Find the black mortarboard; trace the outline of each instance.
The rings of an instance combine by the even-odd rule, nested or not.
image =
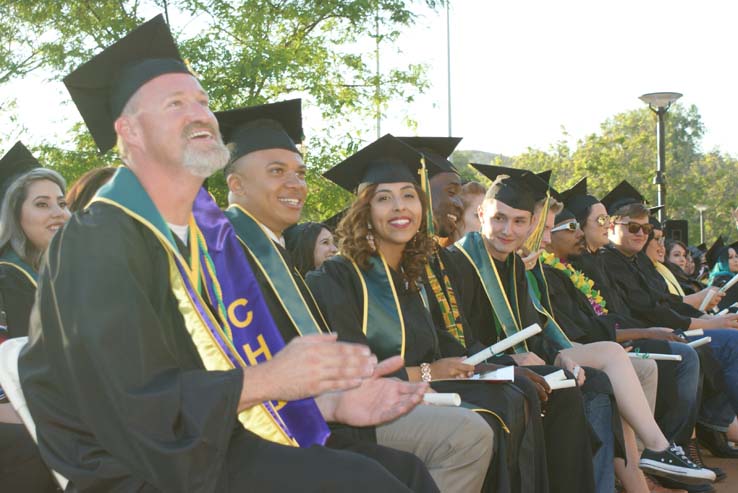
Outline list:
[[[551,186],[552,170],[546,170],[535,174],[535,175],[548,185],[548,189],[552,198],[558,201],[561,201],[561,194]]]
[[[418,151],[389,134],[387,134],[360,150],[324,173],[323,176],[345,189],[353,192],[360,184],[371,183],[389,183],[406,182],[419,183],[419,173],[422,155]],[[430,174],[433,170],[438,171],[433,161],[426,160],[426,166]]]
[[[569,189],[560,193],[561,200],[564,204],[565,208],[569,209],[578,219],[583,219],[590,207],[595,204],[601,202],[595,197],[588,194],[587,183],[587,177],[584,177]]]
[[[301,98],[281,102],[248,107],[215,113],[225,143],[232,143],[236,146],[232,154],[233,161],[254,151],[268,149],[284,149],[299,153],[297,145],[301,143],[304,137],[302,123]]]
[[[536,202],[546,196],[549,185],[533,173],[527,170],[498,166],[470,163],[475,169],[494,182],[487,192],[487,196],[491,196],[511,207],[533,213]]]
[[[716,240],[705,253],[706,259],[709,267],[712,268],[717,262],[721,252],[725,247],[724,241],[722,236],[719,236]]]
[[[707,247],[705,243],[698,244],[695,248],[701,252],[702,252],[702,254],[706,253],[707,249]]]
[[[663,227],[662,223],[658,220],[658,218],[650,214],[649,219],[649,224],[653,225],[654,230],[662,230],[663,232]]]
[[[99,149],[103,153],[112,148],[116,142],[114,123],[133,94],[147,82],[161,75],[169,73],[191,73],[181,58],[168,26],[164,20],[163,15],[159,15],[138,27],[127,35],[92,58],[64,78],[64,83],[84,120]]]
[[[664,205],[658,205],[660,206],[649,207],[648,210],[650,215],[653,215],[664,209]]]
[[[447,172],[458,173],[457,169],[448,159],[462,139],[453,137],[397,137],[398,139],[422,153],[427,161],[432,161],[436,169],[429,169],[429,177],[437,173]]]
[[[37,167],[41,167],[40,163],[19,140],[0,160],[0,203],[1,205],[6,191],[14,179],[20,175]]]
[[[329,228],[331,232],[335,232],[336,229],[341,220],[344,216],[348,209],[349,208],[345,208],[337,213],[323,220],[322,223]]]
[[[625,180],[623,180],[604,197],[600,201],[606,208],[609,214],[612,214],[619,209],[627,205],[635,203],[644,203],[645,199],[643,195]]]
[[[576,219],[576,217],[573,212],[566,208],[562,208],[562,209],[555,217],[555,224],[557,225],[564,222],[569,221]]]

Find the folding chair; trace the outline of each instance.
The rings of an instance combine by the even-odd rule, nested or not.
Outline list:
[[[19,416],[35,442],[38,443],[35,424],[28,408],[20,383],[18,368],[18,361],[20,352],[23,347],[29,341],[27,337],[9,339],[0,345],[0,385],[5,392],[12,406]],[[52,474],[63,491],[66,487],[69,481],[58,473],[52,470]]]

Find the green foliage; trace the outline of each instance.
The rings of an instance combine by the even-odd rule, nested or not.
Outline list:
[[[514,158],[514,166],[537,171],[554,169],[554,185],[562,191],[584,176],[588,176],[589,192],[596,196],[602,196],[625,178],[643,193],[651,204],[656,204],[656,186],[652,184],[656,165],[656,117],[647,107],[637,110],[617,114],[603,123],[599,133],[589,135],[577,142],[576,149],[571,150],[565,141],[558,142],[547,151],[532,149]],[[704,126],[696,106],[674,105],[666,115],[666,199],[667,211],[670,218],[687,219],[690,223],[690,240],[695,244],[699,238],[699,216],[694,206],[701,203],[709,208],[705,214],[707,239],[714,238],[719,234],[734,235],[730,211],[736,204],[735,191],[738,187],[738,161],[730,156],[715,152],[703,153],[700,147]]]
[[[335,213],[343,204],[347,196],[318,176],[320,172],[356,148],[363,133],[368,134],[379,111],[384,111],[390,105],[409,101],[428,86],[422,65],[411,64],[401,67],[384,67],[378,81],[374,66],[376,41],[384,49],[396,49],[392,45],[401,31],[415,21],[411,6],[418,2],[434,8],[444,4],[437,0],[132,0],[122,1],[114,0],[57,2],[0,0],[0,84],[41,68],[57,80],[147,19],[163,11],[167,13],[183,57],[190,62],[210,96],[214,111],[302,96],[305,108],[318,108],[328,128],[319,135],[308,137],[308,161],[311,192],[305,214],[310,219]],[[34,149],[43,159],[65,175],[70,183],[89,168],[114,162],[112,155],[101,157],[96,154],[84,128],[72,128],[64,148],[75,147],[73,151],[64,151],[53,146]],[[211,191],[223,206],[226,198],[225,180],[217,176],[208,181]]]

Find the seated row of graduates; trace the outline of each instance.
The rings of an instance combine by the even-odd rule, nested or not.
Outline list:
[[[55,235],[68,216],[63,197],[64,181],[50,170],[28,170],[38,164],[18,145],[2,161],[7,189],[2,207],[2,292],[25,297],[25,303],[5,303],[11,335],[21,335],[30,320],[30,340],[19,361],[23,389],[38,429],[41,458],[81,490],[120,487],[232,491],[250,487],[307,491],[377,490],[402,491],[612,491],[615,471],[628,491],[646,491],[643,472],[686,482],[713,482],[716,473],[692,461],[678,444],[689,445],[700,405],[698,355],[675,335],[651,327],[714,329],[710,357],[729,398],[715,404],[735,418],[738,382],[732,381],[736,335],[725,328],[738,326],[735,315],[712,317],[693,311],[677,296],[659,292],[639,254],[648,236],[649,218],[641,197],[619,194],[605,205],[578,186],[561,196],[565,209],[546,180],[526,171],[476,165],[494,181],[480,207],[481,232],[471,232],[449,249],[439,248],[434,236],[450,236],[462,212],[458,200],[459,174],[447,159],[459,139],[398,139],[387,134],[324,174],[357,195],[336,229],[341,252],[302,279],[284,246],[282,233],[297,222],[308,191],[298,142],[303,139],[299,100],[211,114],[197,81],[187,71],[161,18],[148,22],[64,79],[102,153],[116,142],[126,165]],[[423,385],[396,387],[385,377],[339,393],[342,405],[361,393],[408,394],[392,409],[359,420],[355,412],[325,412],[325,389],[301,388],[243,408],[238,400],[258,367],[276,368],[276,361],[312,362],[309,352],[337,346],[359,358],[358,346],[337,345],[314,334],[331,331],[342,341],[364,344],[402,380],[429,383],[435,391],[459,393],[468,406],[454,409],[415,406]],[[171,198],[183,196],[177,179],[161,190],[147,186],[155,180],[187,174],[197,182],[224,163],[231,205],[223,215],[205,191],[197,191],[187,225],[170,217]],[[464,380],[480,369],[462,363],[463,357],[537,322],[545,331],[483,365],[515,364],[515,383],[496,384]],[[653,360],[631,360],[618,342],[627,339],[639,349],[680,354],[683,360],[658,378]],[[175,171],[155,164],[173,146],[209,149],[182,159]],[[158,138],[147,128],[179,119],[186,122],[180,143]],[[562,367],[580,386],[551,392],[542,377]],[[554,253],[522,258],[516,253],[530,236]],[[44,203],[46,232],[34,231],[26,209]],[[596,223],[600,242],[584,253],[582,235]],[[654,420],[657,387],[673,404]],[[255,321],[277,332],[243,336]],[[596,290],[565,262],[576,260],[600,292]],[[152,52],[151,37],[170,42],[166,52]],[[353,454],[306,446],[323,444],[374,459],[369,463]],[[224,160],[217,127],[231,149]],[[9,240],[12,229],[25,235],[25,243]],[[336,421],[329,438],[321,417]],[[153,106],[129,111],[143,99]],[[293,370],[296,386],[305,367]],[[111,66],[128,67],[121,72],[105,72]],[[101,87],[88,87],[93,73]],[[636,435],[645,447],[639,459]]]

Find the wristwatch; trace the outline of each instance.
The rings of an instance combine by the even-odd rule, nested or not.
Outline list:
[[[431,373],[431,367],[429,363],[421,363],[420,366],[421,378],[423,382],[431,382],[432,378]]]

